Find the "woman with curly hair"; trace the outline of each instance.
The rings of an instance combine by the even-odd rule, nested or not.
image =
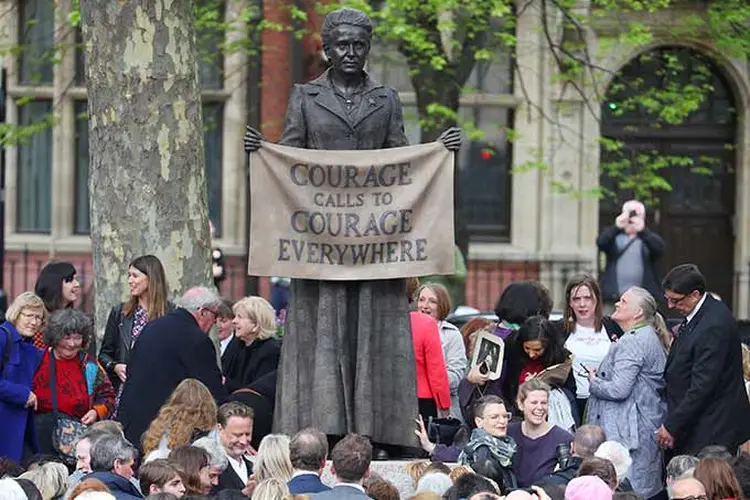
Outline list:
[[[165,404],[160,409],[158,414],[142,437],[143,452],[147,462],[155,458],[163,458],[168,451],[178,446],[190,444],[197,439],[206,435],[215,429],[217,424],[217,406],[208,388],[202,383],[195,379],[185,379],[179,384]],[[154,451],[159,451],[159,456],[148,456]]]
[[[51,315],[45,333],[45,342],[49,347],[44,353],[40,364],[33,378],[32,389],[37,398],[35,421],[40,453],[64,456],[67,461],[75,461],[73,450],[65,446],[54,447],[53,442],[53,433],[57,414],[62,414],[70,418],[78,420],[84,427],[108,418],[114,409],[115,395],[114,390],[103,368],[96,359],[85,353],[94,335],[93,321],[88,315],[78,310],[68,308],[59,310]]]

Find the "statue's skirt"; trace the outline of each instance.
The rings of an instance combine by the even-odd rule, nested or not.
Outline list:
[[[405,280],[340,281],[292,280],[290,298],[282,346],[274,416],[274,431],[291,435],[306,427],[314,427],[329,435],[343,436],[351,432],[369,436],[374,442],[405,446],[419,446],[414,433],[417,412],[416,377]]]

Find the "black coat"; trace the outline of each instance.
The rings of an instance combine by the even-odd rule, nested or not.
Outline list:
[[[606,255],[606,265],[605,270],[600,280],[600,286],[603,298],[606,302],[614,302],[618,300],[620,295],[618,287],[616,272],[616,263],[620,255],[616,242],[616,236],[624,231],[616,226],[610,226],[601,231],[597,239],[597,245],[600,251]],[[661,287],[656,264],[663,255],[665,250],[665,244],[662,238],[656,233],[646,228],[637,235],[643,242],[643,250],[642,255],[644,272],[641,287],[649,291],[659,303],[663,301],[663,292]]]
[[[234,470],[232,466],[228,463],[227,467],[219,477],[217,486],[213,488],[211,493],[214,495],[223,490],[242,490],[247,486],[241,479]],[[253,463],[243,457],[242,459],[245,463],[248,473],[248,477],[251,477],[253,472]]]
[[[156,319],[146,325],[130,353],[127,375],[118,412],[118,419],[123,425],[126,437],[134,444],[140,447],[141,437],[166,401],[180,382],[187,378],[194,378],[206,385],[220,405],[229,398],[222,384],[222,375],[217,364],[215,347],[207,334],[201,330],[192,314],[180,307],[164,316]]]
[[[132,341],[132,332],[134,321],[134,315],[124,316],[123,313],[124,302],[114,307],[110,312],[106,326],[98,359],[100,363],[105,369],[115,389],[119,387],[121,381],[114,371],[115,364],[128,364],[129,360]],[[175,308],[174,304],[168,303],[168,312],[172,312]]]
[[[222,372],[226,375],[228,373],[234,373],[234,371],[238,369],[238,359],[245,346],[244,343],[235,336],[232,338],[226,347],[221,357]]]
[[[231,393],[240,388],[247,387],[263,376],[277,369],[280,355],[280,343],[278,339],[272,338],[253,341],[249,346],[245,346],[242,342],[235,338],[241,347],[239,352],[232,361],[224,365],[224,360],[222,359],[227,390]],[[227,349],[231,346],[231,342]]]
[[[723,445],[733,453],[738,446],[750,438],[750,406],[744,385],[741,348],[735,319],[725,304],[707,295],[704,303],[690,322],[682,329],[672,345],[666,364],[665,375],[668,415],[664,425],[675,439],[675,453],[696,455],[705,445]]]
[[[272,432],[273,419],[277,378],[277,370],[273,370],[259,378],[251,384],[232,393],[230,397],[231,400],[240,402],[252,408],[254,414],[251,444],[256,450],[264,437]]]

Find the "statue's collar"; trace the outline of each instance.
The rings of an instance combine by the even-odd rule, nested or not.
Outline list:
[[[330,80],[330,73],[331,69],[329,67],[324,73],[314,80],[311,81],[310,84],[315,85],[322,86],[332,90],[335,90]],[[378,88],[383,86],[379,84],[373,79],[370,76],[367,72],[363,70],[364,76],[364,84],[362,88],[362,94]]]

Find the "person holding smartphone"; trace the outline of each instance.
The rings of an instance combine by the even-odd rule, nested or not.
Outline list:
[[[623,204],[622,211],[617,217],[613,225],[602,230],[597,239],[597,247],[606,257],[605,271],[601,274],[600,285],[606,308],[605,314],[611,312],[614,304],[625,291],[634,286],[645,288],[655,297],[659,298],[663,296],[657,269],[657,264],[665,252],[665,241],[655,232],[646,227],[646,209],[642,202],[630,199]]]

